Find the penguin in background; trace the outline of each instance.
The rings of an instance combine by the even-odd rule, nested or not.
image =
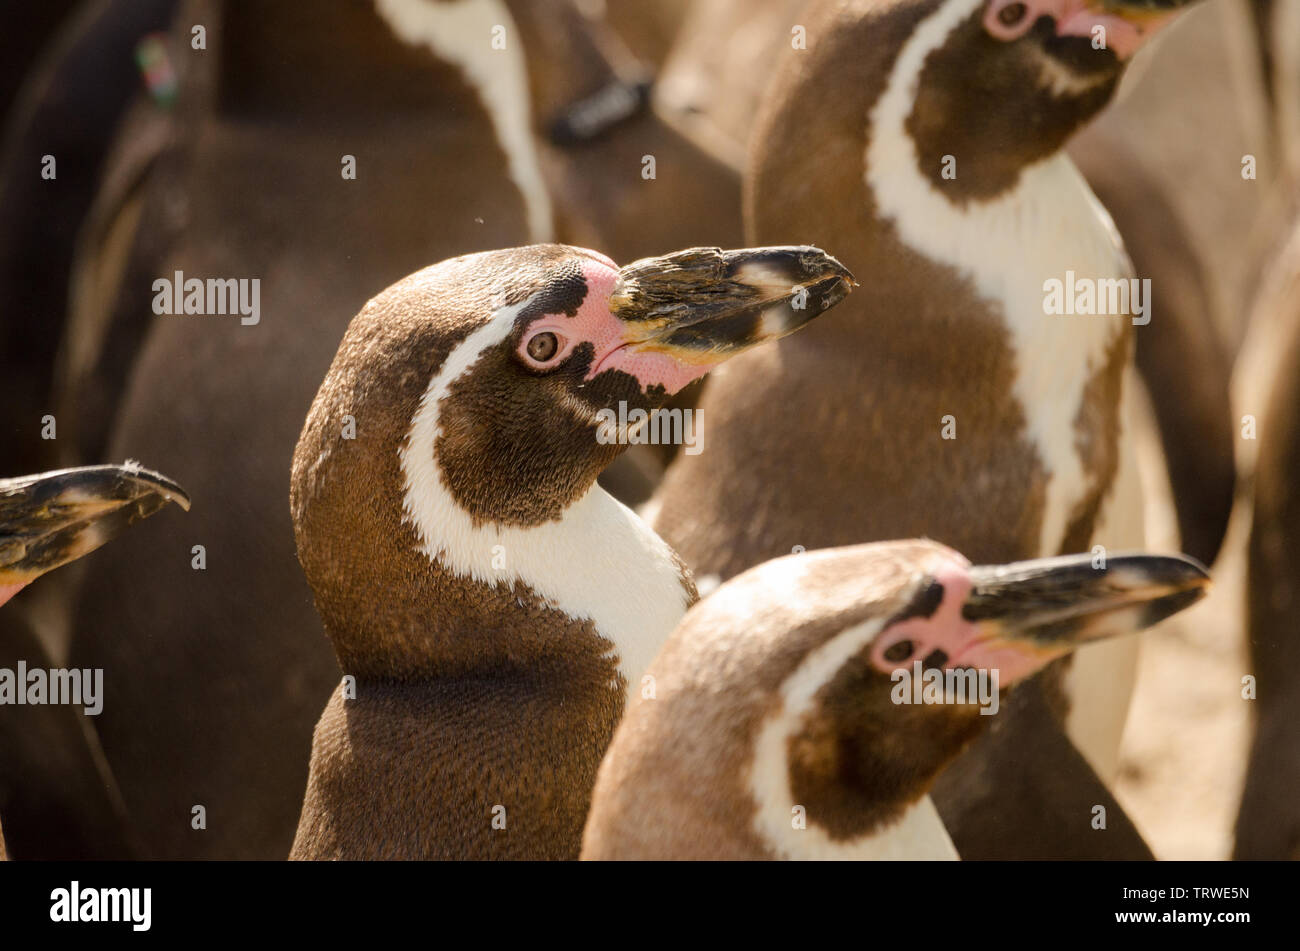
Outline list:
[[[639,61],[608,22],[586,17],[572,0],[508,0],[511,14],[525,45],[534,120],[543,168],[554,199],[557,239],[569,244],[596,247],[618,261],[656,255],[666,246],[738,246],[742,236],[740,176],[734,168],[666,123],[654,108],[654,81],[652,69]]]
[[[300,560],[344,675],[316,726],[310,773],[292,859],[576,859],[597,768],[617,722],[652,658],[697,595],[687,567],[635,514],[595,484],[597,475],[627,447],[631,427],[661,425],[644,418],[680,389],[734,355],[797,330],[848,295],[853,279],[838,262],[814,248],[692,249],[619,266],[596,252],[552,244],[462,256],[419,271],[378,295],[354,318],[312,406],[294,456],[291,503]],[[356,440],[340,437],[339,419],[356,418]]]
[[[96,199],[96,184],[116,131],[142,83],[134,56],[139,38],[165,26],[173,0],[112,1],[73,5],[59,2],[23,6],[10,11],[1,47],[15,42],[23,48],[1,56],[0,111],[5,117],[0,152],[0,380],[4,380],[5,414],[0,442],[0,472],[36,472],[103,458],[102,445],[86,456],[71,450],[82,417],[65,413],[58,397],[58,358],[70,295],[70,273],[80,226]],[[66,611],[81,570],[79,565],[23,592],[0,616],[0,640],[12,643],[36,639],[44,650],[61,657],[66,650]],[[22,78],[8,72],[19,64],[29,66]],[[63,834],[53,830],[50,841]]]
[[[1256,133],[1266,104],[1250,80],[1256,47],[1232,28],[1235,19],[1227,1],[1185,14],[1160,37],[1139,69],[1129,70],[1115,102],[1068,143],[1068,151],[1117,225],[1138,274],[1150,277],[1157,291],[1151,324],[1137,335],[1137,365],[1151,402],[1152,419],[1144,408],[1140,427],[1157,429],[1174,497],[1181,549],[1208,564],[1217,557],[1234,495],[1233,426],[1227,407],[1231,357],[1237,343],[1238,297],[1227,293],[1237,268],[1224,265],[1250,256],[1242,249],[1265,238],[1253,225],[1269,201],[1266,181],[1236,187],[1218,171],[1244,151],[1258,156],[1261,180],[1270,177],[1271,149]],[[701,141],[723,141],[737,168],[744,167],[755,116],[773,78],[814,55],[818,36],[811,17],[817,8],[800,0],[699,0],[693,7],[658,83],[661,112]],[[1224,130],[1207,157],[1195,148],[1207,119]],[[1184,202],[1170,190],[1183,188],[1198,199]],[[1163,479],[1156,464],[1143,478]],[[1183,370],[1188,364],[1199,368],[1192,381]],[[1189,221],[1188,208],[1203,209]]]

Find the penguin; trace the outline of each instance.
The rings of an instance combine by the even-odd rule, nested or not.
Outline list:
[[[6,696],[4,714],[0,718],[0,814],[5,832],[0,835],[0,859],[9,851],[13,857],[101,858],[131,850],[133,843],[124,838],[94,844],[88,857],[82,841],[89,830],[122,828],[122,805],[83,711],[75,706],[53,704],[8,706],[14,699]],[[0,607],[39,577],[92,552],[133,524],[174,503],[188,512],[191,500],[183,488],[167,477],[128,461],[121,465],[97,465],[0,480]],[[7,627],[0,642],[0,668],[13,678],[21,663],[31,670],[55,667],[37,639],[24,629]],[[74,825],[72,829],[51,821],[53,815]]]
[[[1242,96],[1247,84],[1233,60],[1248,59],[1251,49],[1237,50],[1219,5],[1190,13],[1165,35],[1143,70],[1129,72],[1115,102],[1068,143],[1067,151],[1115,222],[1137,273],[1150,278],[1158,293],[1153,322],[1136,335],[1136,362],[1155,419],[1139,418],[1142,429],[1158,428],[1178,520],[1179,548],[1209,565],[1217,556],[1234,496],[1233,425],[1227,408],[1231,353],[1222,318],[1237,319],[1239,295],[1228,294],[1239,261],[1249,257],[1246,227],[1263,222],[1270,192],[1253,186],[1248,195],[1215,185],[1223,161],[1236,162],[1246,151],[1258,157],[1262,178],[1275,164],[1253,130],[1255,96]],[[817,38],[803,14],[804,0],[698,0],[656,85],[665,117],[701,138],[725,140],[743,158],[760,102],[774,76],[802,61]],[[1198,149],[1207,122],[1223,127],[1210,156]],[[1148,467],[1156,480],[1163,478],[1154,457]]]
[[[1137,299],[1110,316],[1055,316],[1047,308],[1048,281],[1129,279],[1131,270],[1114,227],[1061,147],[1108,102],[1129,58],[1164,20],[1136,19],[1123,4],[1097,14],[1078,4],[1035,5],[994,0],[924,0],[889,4],[859,0],[819,6],[807,22],[811,48],[777,75],[758,121],[745,189],[749,238],[815,234],[873,280],[832,318],[778,347],[744,356],[708,381],[698,410],[712,421],[708,459],[677,457],[655,496],[655,528],[701,576],[726,577],[799,546],[810,549],[892,538],[933,537],[981,563],[1141,546],[1141,500],[1131,443],[1122,440],[1124,374],[1130,362]],[[1003,784],[1018,782],[1031,800],[1049,785],[1035,770],[1055,771],[1074,754],[1056,722],[1063,718],[1080,753],[1078,781],[1107,796],[1094,771],[1112,778],[1135,668],[1134,642],[1085,646],[1071,661],[1067,686],[1049,696],[1057,718],[1010,715],[946,775],[936,798],[960,850],[970,857],[1010,857],[1043,844],[1036,828],[1001,810],[1013,798]],[[1016,757],[1033,729],[1055,731],[1058,755],[1022,769],[994,768],[973,779],[981,756]],[[1087,839],[1084,828],[1078,841],[1058,843],[1062,855],[1094,847],[1142,858],[1151,854],[1141,840]],[[1012,706],[1028,705],[1042,682],[1013,695]],[[1105,27],[1106,49],[1092,48],[1093,26]],[[1055,806],[1044,799],[1033,810],[1046,821]]]
[[[583,841],[582,859],[955,859],[960,856],[928,793],[939,773],[981,732],[1000,717],[998,696],[1081,644],[1143,629],[1199,600],[1210,581],[1202,566],[1186,557],[1142,554],[1112,557],[1101,570],[1086,555],[975,567],[960,553],[935,542],[911,539],[813,551],[769,561],[737,576],[690,610],[648,670],[654,686],[628,708],[599,770]],[[1071,821],[1087,829],[1095,816],[1091,804],[1052,784],[1077,810]]]
[[[70,626],[73,664],[116,669],[97,727],[145,857],[164,859],[278,859],[289,852],[299,815],[313,727],[340,674],[296,560],[288,497],[290,460],[301,425],[348,323],[374,291],[435,260],[474,250],[523,244],[550,235],[553,215],[531,136],[523,45],[490,46],[500,2],[263,4],[231,0],[186,5],[171,46],[181,80],[171,115],[170,141],[139,197],[134,252],[119,290],[83,308],[92,339],[139,338],[127,365],[93,370],[89,391],[71,395],[63,417],[73,421],[100,390],[112,397],[115,412],[103,437],[106,453],[151,459],[206,501],[190,518],[184,544],[169,550],[128,535],[120,542],[121,558],[89,564]],[[190,279],[258,279],[259,316],[155,314],[155,280],[174,284]],[[159,581],[121,599],[136,572]],[[113,258],[107,246],[84,262],[92,279],[97,258]],[[195,25],[204,27],[204,50],[191,47]],[[206,829],[191,826],[196,805],[206,812]],[[164,683],[147,676],[158,668],[170,671]],[[84,339],[75,319],[68,338]]]
[[[1300,455],[1300,324],[1300,218],[1290,236],[1272,259],[1252,310],[1251,329],[1237,369],[1243,471],[1252,473],[1254,490],[1247,564],[1247,623],[1250,663],[1238,683],[1230,683],[1254,709],[1255,727],[1235,829],[1234,858],[1251,860],[1300,859],[1300,810],[1297,806],[1296,784],[1300,779],[1300,678],[1294,670],[1300,661],[1300,639],[1294,617],[1300,602],[1300,491],[1296,486]]]
[[[642,671],[697,595],[685,565],[639,518],[596,485],[596,478],[674,392],[732,355],[792,332],[845,297],[853,279],[837,261],[815,248],[694,249],[618,266],[599,253],[567,246],[541,245],[458,257],[415,273],[377,296],[354,318],[312,406],[294,454],[291,502],[300,562],[344,674],[317,726],[293,859],[575,859],[599,760]],[[343,417],[355,419],[355,439],[340,438]]]
[[[512,16],[530,5],[496,0],[327,0],[307,7],[232,0],[187,3],[169,45],[181,83],[146,184],[134,186],[129,163],[142,161],[123,147],[124,168],[108,171],[126,200],[95,211],[103,243],[80,256],[74,284],[90,289],[71,318],[63,418],[81,422],[100,404],[114,407],[105,429],[77,444],[155,460],[209,502],[190,521],[188,550],[201,544],[205,567],[126,537],[121,563],[91,565],[74,614],[72,654],[78,662],[124,670],[99,729],[148,854],[157,858],[279,859],[291,848],[299,815],[313,727],[340,674],[326,638],[305,633],[320,625],[294,554],[292,525],[285,507],[289,460],[304,418],[350,319],[374,291],[431,262],[469,252],[528,244],[570,234],[566,221],[591,218],[624,222],[609,234],[658,233],[676,212],[669,195],[640,203],[645,220],[615,219],[616,203],[633,204],[604,171],[600,191],[613,204],[569,216],[553,193],[552,157],[615,148],[614,136],[639,135],[648,118],[639,114],[587,141],[546,150],[546,131],[601,84],[609,69],[585,55],[570,66],[593,86],[568,81],[554,50],[589,48],[536,31],[546,21]],[[261,320],[154,314],[159,278],[172,282],[183,279],[259,279]],[[125,604],[119,597],[129,567],[161,580]],[[730,240],[722,214],[711,232],[655,247],[683,247]],[[134,241],[120,282],[99,279],[121,264],[113,239]],[[626,179],[649,190],[637,150]],[[167,684],[139,688],[160,664],[173,673]],[[193,830],[189,817],[197,804],[206,808],[208,828]],[[204,26],[205,50],[193,49],[195,25]],[[659,166],[662,183],[683,171]]]

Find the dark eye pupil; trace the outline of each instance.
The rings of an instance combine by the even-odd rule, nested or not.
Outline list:
[[[1027,13],[1027,8],[1025,4],[1017,2],[1002,8],[997,15],[1000,22],[1006,26],[1013,26],[1021,21]]]
[[[902,640],[892,645],[884,651],[884,655],[885,659],[892,662],[902,661],[910,657],[913,652],[913,643],[909,640]]]
[[[544,362],[552,358],[558,350],[558,340],[555,334],[550,332],[544,332],[538,334],[531,339],[527,346],[527,351],[530,357],[539,362]]]

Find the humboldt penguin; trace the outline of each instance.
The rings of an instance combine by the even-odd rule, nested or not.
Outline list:
[[[545,63],[546,99],[558,108],[543,117],[532,100],[530,50],[551,48],[515,21],[505,0],[323,0],[310,6],[210,0],[186,4],[169,47],[180,83],[157,173],[140,190],[124,187],[121,214],[102,210],[104,246],[81,260],[87,287],[115,266],[111,237],[133,232],[135,244],[116,291],[100,292],[74,315],[69,352],[82,340],[103,340],[108,359],[84,354],[73,377],[70,419],[104,401],[116,410],[104,451],[154,459],[208,502],[193,515],[183,559],[130,538],[120,564],[92,565],[77,615],[96,624],[75,624],[73,655],[79,663],[122,668],[100,730],[128,805],[152,856],[160,858],[279,858],[290,849],[299,815],[313,725],[340,674],[326,639],[306,634],[319,624],[294,556],[292,526],[285,507],[290,459],[301,424],[349,320],[374,291],[433,261],[477,250],[520,245],[568,232],[546,185],[549,168],[537,145],[554,117],[570,115],[554,90],[590,91],[562,81],[563,58]],[[157,280],[174,281],[259,279],[260,319],[246,325],[239,316],[155,315]],[[117,593],[137,569],[161,581],[124,604]],[[676,213],[668,195],[643,207],[647,233]],[[606,149],[608,138],[642,128],[634,118],[572,149]],[[172,673],[167,682],[142,691],[143,673],[163,665]],[[685,236],[656,248],[690,246],[722,237]],[[118,341],[140,340],[125,373]],[[205,50],[192,48],[193,26],[205,26]],[[208,827],[194,830],[190,815],[204,805]],[[640,184],[640,153],[628,179]],[[201,570],[188,554],[202,545]]]
[[[121,802],[83,710],[73,704],[14,704],[14,697],[5,697],[0,723],[0,813],[12,858],[105,858],[132,852]],[[184,489],[166,477],[129,462],[123,465],[102,465],[47,472],[38,475],[0,479],[0,606],[41,575],[86,555],[172,501],[187,511],[191,503]],[[7,627],[0,643],[0,668],[12,677],[22,663],[30,671],[56,667],[36,637],[24,629]],[[6,842],[0,837],[0,858]]]
[[[146,857],[282,859],[292,844],[306,780],[313,727],[340,674],[296,561],[287,497],[289,460],[308,408],[350,319],[374,292],[431,261],[477,249],[517,245],[549,235],[552,215],[530,133],[522,43],[494,52],[491,31],[503,6],[487,2],[266,4],[232,0],[187,5],[171,47],[181,79],[173,111],[174,140],[164,180],[151,179],[141,198],[135,241],[153,246],[153,258],[132,261],[119,290],[85,311],[96,325],[106,309],[138,323],[140,345],[121,384],[106,452],[153,460],[206,502],[190,516],[184,541],[169,548],[126,536],[119,557],[90,564],[71,628],[74,665],[115,669],[97,727]],[[156,314],[157,282],[242,280],[259,289],[256,323],[252,314]],[[120,596],[137,572],[159,582]],[[97,334],[110,344],[128,328],[114,324]],[[191,48],[192,26],[204,26],[205,49]],[[196,806],[204,809],[206,828],[193,827]]]
[[[656,528],[700,575],[724,578],[800,545],[810,549],[892,538],[935,537],[982,563],[1141,545],[1141,502],[1131,445],[1121,440],[1122,391],[1139,301],[1127,300],[1110,316],[1057,316],[1048,311],[1048,281],[1127,279],[1132,275],[1118,235],[1062,148],[1069,136],[1107,104],[1130,57],[1161,19],[1120,4],[1099,13],[1080,3],[1027,4],[1002,0],[858,1],[819,5],[807,20],[810,48],[777,75],[757,124],[746,196],[748,235],[759,242],[779,233],[847,249],[846,266],[873,279],[841,310],[800,338],[742,357],[709,380],[699,409],[711,424],[707,456],[676,458],[657,494]],[[1128,640],[1083,648],[1071,663],[1068,699],[1055,690],[1050,700],[1085,759],[1077,758],[1054,718],[1010,715],[947,774],[936,799],[963,855],[1009,857],[1041,846],[1040,829],[1003,809],[1017,783],[1043,824],[1057,807],[1042,795],[1044,776],[1070,762],[1101,803],[1108,793],[1092,772],[1113,776],[1137,648]],[[1034,728],[1054,732],[1057,755],[1020,767],[977,771],[982,757],[1019,755]],[[1097,839],[1084,822],[1059,854],[1150,855],[1141,840]],[[1014,694],[1011,706],[1029,706],[1041,683]],[[1106,47],[1093,47],[1093,26],[1105,27]]]
[[[786,556],[744,572],[691,610],[651,665],[645,679],[652,684],[629,707],[600,768],[584,836],[583,859],[954,859],[960,857],[928,794],[938,774],[983,728],[998,719],[999,694],[1085,642],[1143,629],[1199,600],[1210,580],[1202,567],[1183,556],[1113,556],[1101,570],[1085,555],[973,567],[962,555],[934,542],[915,540],[868,544]],[[1051,786],[1085,825],[1094,817],[1092,801],[1058,780]]]
[[[1243,471],[1253,472],[1254,494],[1248,556],[1247,597],[1250,667],[1226,685],[1254,707],[1255,730],[1236,827],[1235,858],[1259,860],[1300,859],[1300,806],[1296,792],[1300,779],[1300,633],[1295,618],[1300,605],[1300,372],[1300,222],[1268,268],[1251,316],[1251,329],[1240,358],[1237,409],[1241,415]]]
[[[1241,51],[1217,4],[1186,15],[1152,52],[1147,68],[1128,75],[1116,101],[1069,143],[1068,152],[1115,222],[1139,275],[1149,278],[1158,290],[1152,323],[1136,335],[1136,361],[1155,419],[1142,410],[1138,432],[1158,426],[1178,519],[1179,548],[1208,564],[1216,557],[1234,497],[1233,428],[1228,407],[1230,352],[1217,318],[1238,315],[1237,296],[1227,295],[1237,260],[1249,258],[1245,227],[1261,225],[1270,194],[1262,182],[1237,189],[1218,187],[1224,161],[1236,163],[1243,152],[1257,153],[1263,179],[1275,165],[1254,132],[1255,97],[1242,94],[1249,84],[1232,68],[1250,57],[1250,45]],[[764,91],[787,63],[791,69],[810,54],[806,0],[697,0],[656,85],[661,114],[702,140],[722,140],[743,157]],[[1203,154],[1206,122],[1222,129],[1209,156]],[[1159,461],[1153,454],[1146,469],[1159,481]]]
[[[596,770],[632,688],[697,593],[683,562],[636,515],[596,485],[596,477],[647,425],[646,414],[727,357],[791,332],[844,297],[852,279],[836,261],[814,248],[696,249],[635,262],[621,269],[601,254],[572,247],[543,245],[464,256],[422,270],[379,294],[353,320],[315,400],[294,454],[291,502],[300,560],[344,675],[316,727],[309,780],[291,857],[301,859],[488,858],[576,859]],[[345,418],[355,421],[354,439],[344,437]]]

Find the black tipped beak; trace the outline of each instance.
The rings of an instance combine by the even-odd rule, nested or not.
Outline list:
[[[153,514],[170,501],[188,511],[191,499],[179,485],[162,475],[130,464],[93,466],[54,471],[36,475],[0,480],[0,586],[21,585],[98,548],[134,523]]]
[[[666,352],[685,363],[713,364],[763,342],[786,336],[844,299],[856,284],[850,272],[832,256],[810,245],[725,251],[715,248],[699,248],[637,261],[620,270],[620,282],[611,299],[611,312],[627,324],[628,342],[637,349]]]
[[[966,619],[989,627],[991,637],[1040,652],[1062,653],[1093,640],[1145,629],[1197,602],[1206,592],[1211,581],[1205,568],[1193,559],[1181,556],[1131,554],[1108,557],[1103,566],[1095,564],[1093,555],[1069,556],[971,568],[973,588],[961,612]]]

